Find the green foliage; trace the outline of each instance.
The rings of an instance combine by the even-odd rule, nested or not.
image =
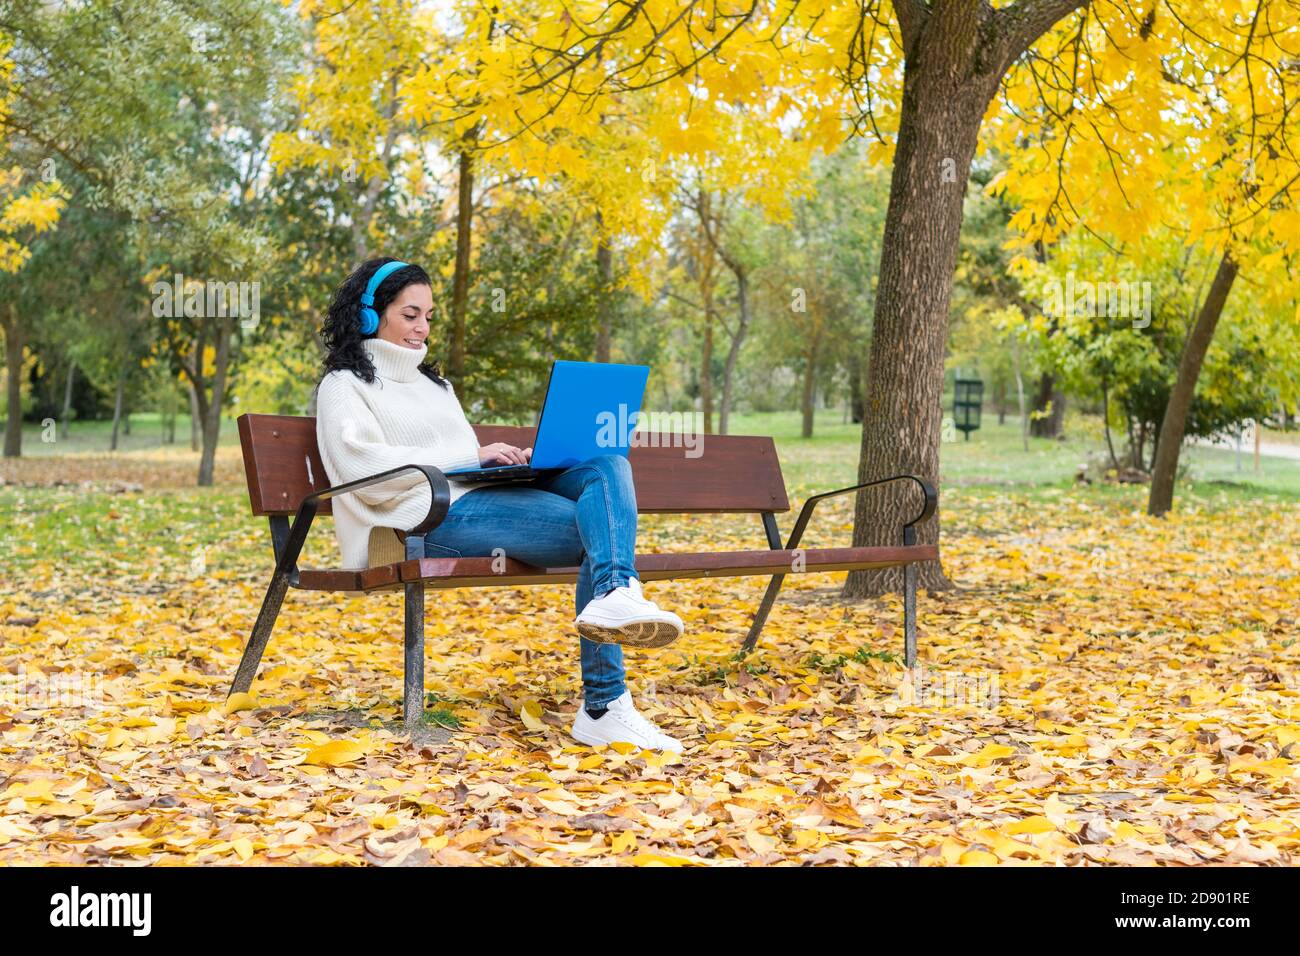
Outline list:
[[[1209,276],[1218,263],[1218,252],[1185,246],[1170,232],[1156,232],[1142,241],[1129,255],[1121,256],[1094,237],[1080,233],[1060,242],[1044,265],[1025,269],[1023,301],[1031,315],[1013,323],[1036,344],[1040,362],[1055,370],[1071,393],[1108,404],[1112,423],[1127,432],[1134,465],[1146,467],[1145,451],[1158,433],[1177,373],[1184,342],[1201,306]],[[1281,328],[1287,323],[1275,308],[1261,308],[1244,287],[1231,293],[1198,380],[1185,433],[1191,438],[1221,434],[1248,419],[1268,420],[1296,389],[1297,365],[1278,358],[1294,353],[1295,339]],[[1098,294],[1094,303],[1077,294],[1074,311],[1060,290],[1069,288],[1067,282],[1097,286],[1119,282],[1135,293],[1145,286],[1150,315],[1138,314],[1136,293],[1124,314],[1109,315],[1113,301]]]
[[[572,213],[546,206],[532,216],[507,207],[484,220],[470,294],[467,324],[467,353],[472,357],[464,383],[458,387],[471,420],[532,422],[541,404],[552,359],[589,360],[594,348],[599,287],[593,238]],[[441,299],[451,302],[450,269]]]

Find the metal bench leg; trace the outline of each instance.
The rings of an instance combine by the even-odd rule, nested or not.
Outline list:
[[[742,645],[741,653],[746,654],[752,651],[767,619],[784,579],[784,573],[772,576],[764,596],[756,613],[750,629]]]
[[[419,725],[424,712],[424,683],[425,639],[424,624],[425,586],[422,580],[405,584],[403,721],[407,733],[414,731]],[[405,541],[406,556],[408,560],[419,560],[425,556],[424,534],[407,534]]]
[[[918,572],[916,563],[907,563],[904,568],[905,581],[904,598],[905,667],[909,670],[915,666],[917,654],[916,635],[916,606],[917,578]]]
[[[418,727],[424,711],[424,606],[425,588],[422,581],[405,585],[404,679],[403,716],[405,728],[409,733]]]
[[[270,637],[289,585],[289,572],[276,570],[272,578],[228,695],[248,691]]]

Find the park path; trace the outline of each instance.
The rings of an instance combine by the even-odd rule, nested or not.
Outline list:
[[[1266,441],[1260,443],[1260,455],[1265,456],[1300,461],[1300,445],[1294,445]],[[1229,451],[1237,449],[1234,441],[1223,438],[1216,439],[1204,438],[1197,438],[1192,440],[1193,444],[1205,447],[1213,447]],[[1243,455],[1253,455],[1253,442],[1243,441],[1241,451]]]

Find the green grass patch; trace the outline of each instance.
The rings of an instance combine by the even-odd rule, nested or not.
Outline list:
[[[851,661],[863,663],[874,660],[890,663],[900,662],[901,658],[889,651],[876,651],[863,646],[850,655],[842,654],[827,656],[819,652],[812,653],[807,659],[807,667],[826,673],[833,673],[839,671],[846,664]]]

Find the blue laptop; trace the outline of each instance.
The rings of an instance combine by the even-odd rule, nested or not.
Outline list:
[[[648,378],[649,366],[557,360],[553,363],[530,462],[526,465],[508,464],[450,471],[445,474],[454,480],[468,482],[516,481],[547,476],[599,455],[617,454],[627,457]]]

